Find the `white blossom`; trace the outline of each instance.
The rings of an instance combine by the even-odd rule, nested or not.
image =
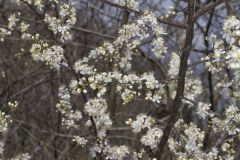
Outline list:
[[[56,107],[60,113],[64,115],[63,119],[62,120],[62,124],[66,126],[67,126],[67,128],[71,127],[75,127],[79,126],[75,123],[82,119],[82,115],[81,111],[77,110],[72,110],[72,108],[70,100],[70,93],[68,89],[64,86],[61,86],[59,89],[59,93],[58,95],[60,99],[60,100],[56,105]]]
[[[24,153],[20,154],[15,157],[10,159],[11,160],[27,160],[31,159],[31,155],[30,157],[29,153]]]
[[[0,133],[6,133],[8,130],[8,126],[10,120],[11,122],[10,117],[10,116],[5,114],[5,112],[0,111]]]
[[[89,140],[87,140],[83,137],[78,136],[74,136],[73,141],[82,146],[82,147],[86,145],[88,141]]]
[[[163,54],[166,52],[167,48],[165,45],[163,38],[160,36],[156,36],[159,38],[155,38],[152,43],[153,47],[154,46],[152,50],[155,54],[157,58],[161,58],[160,59],[164,57]]]
[[[122,100],[124,101],[123,104],[126,104],[133,100],[136,94],[136,92],[128,89],[126,88],[122,91],[121,96]]]
[[[177,54],[173,52],[171,55],[169,66],[168,73],[171,77],[177,76],[179,71],[180,63],[180,58],[178,54],[177,56]]]
[[[137,9],[137,6],[138,2],[137,4],[136,0],[113,0],[115,4],[116,3],[120,5],[125,6],[126,6],[130,8]]]
[[[198,115],[204,119],[206,118],[206,116],[210,115],[209,110],[211,108],[208,108],[212,105],[201,102],[199,102],[197,112]]]
[[[48,24],[50,31],[51,29],[56,36],[59,32],[60,34],[60,39],[61,41],[70,40],[72,37],[71,32],[70,34],[71,27],[75,24],[76,20],[76,13],[75,8],[65,3],[61,3],[63,4],[60,4],[60,13],[59,11],[60,16],[59,18],[45,14],[45,18],[44,21]]]
[[[8,17],[9,24],[8,22],[8,27],[11,31],[13,28],[14,27],[15,27],[17,22],[20,20],[16,17],[16,14],[13,14]]]
[[[30,52],[32,56],[33,60],[37,61],[41,61],[44,62],[51,67],[56,69],[59,70],[61,66],[62,62],[64,58],[64,51],[62,47],[57,45],[50,46],[46,43],[40,40],[37,39],[39,39],[39,35],[34,36],[36,37],[37,42],[32,44],[31,49],[30,47]]]
[[[151,117],[144,114],[140,114],[136,116],[136,120],[134,121],[133,122],[130,118],[129,121],[125,122],[129,125],[130,125],[133,130],[133,132],[137,133],[146,128],[150,129],[155,123],[155,119]]]
[[[107,155],[106,159],[113,160],[124,160],[124,158],[126,158],[128,154],[129,156],[130,152],[128,148],[129,147],[127,147],[123,145],[120,146],[111,146],[107,151]]]
[[[155,149],[158,145],[160,141],[163,134],[163,133],[162,129],[158,128],[159,127],[156,127],[149,129],[146,134],[147,135],[142,136],[141,141],[141,143],[145,145],[150,147],[151,149]]]
[[[240,38],[240,20],[238,19],[234,16],[230,16],[224,20],[223,31],[224,29],[224,34],[223,36],[228,43],[231,44],[235,43],[236,40]]]
[[[112,126],[112,122],[107,111],[107,104],[105,100],[106,99],[98,98],[97,98],[89,100],[85,105],[84,108],[85,113],[92,117],[93,117],[95,124],[98,130],[98,137],[101,138],[106,136],[106,133],[108,129]]]

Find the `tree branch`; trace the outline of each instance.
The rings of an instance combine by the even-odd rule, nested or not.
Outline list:
[[[215,2],[206,7],[205,7],[202,9],[198,11],[194,14],[193,19],[195,20],[206,13],[210,11],[214,8],[218,6],[224,2],[224,0],[219,0]]]
[[[188,0],[188,18],[187,22],[188,26],[188,29],[186,33],[186,37],[184,46],[181,58],[180,59],[180,67],[178,75],[179,78],[177,84],[177,93],[175,98],[174,99],[171,109],[171,114],[167,125],[164,130],[163,135],[160,142],[159,146],[160,160],[164,149],[167,143],[169,136],[177,118],[178,112],[181,105],[181,100],[183,96],[184,92],[185,84],[185,78],[188,67],[188,62],[187,64],[189,54],[190,54],[192,46],[192,43],[194,35],[194,16],[193,18],[194,12],[194,1],[192,0]]]

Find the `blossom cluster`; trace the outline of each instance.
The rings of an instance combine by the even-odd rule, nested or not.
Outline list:
[[[99,139],[106,137],[106,133],[111,126],[112,126],[112,122],[107,111],[107,104],[105,100],[106,99],[98,98],[94,98],[96,99],[87,100],[89,101],[85,104],[84,109],[85,113],[89,115],[91,118],[92,116],[95,123],[98,135],[97,135]],[[91,122],[89,121],[88,120],[87,125],[94,125],[90,123]]]
[[[98,143],[92,146],[90,150],[91,150],[91,153],[92,157],[96,157],[97,154],[100,154],[105,156],[105,159],[110,160],[123,160],[129,157],[131,153],[129,148],[127,146],[123,145],[119,145],[113,146],[107,143],[109,142],[105,140],[106,141],[101,141],[101,143]]]
[[[157,147],[160,141],[163,134],[163,133],[162,129],[161,129],[157,127],[153,127],[155,128],[150,128],[145,135],[143,135],[141,139],[141,143],[145,145],[145,146],[149,146],[152,149],[158,148]]]
[[[155,119],[144,114],[140,114],[136,116],[136,120],[134,121],[131,119],[130,119],[127,121],[126,122],[127,125],[132,126],[130,127],[134,130],[132,131],[136,133],[142,132],[140,131],[146,128],[150,129],[154,124],[155,123]]]
[[[5,112],[0,111],[0,133],[6,133],[8,130],[8,126],[10,120],[11,122],[10,117],[10,116],[5,114]]]
[[[85,57],[76,61],[74,65],[74,69],[76,73],[81,75],[79,79],[71,80],[69,87],[69,91],[75,95],[86,95],[93,90],[97,92],[96,97],[88,99],[84,106],[84,113],[89,116],[89,120],[86,122],[86,126],[95,130],[97,141],[91,145],[90,151],[92,156],[95,157],[99,154],[105,155],[106,159],[123,159],[129,156],[130,152],[129,148],[123,145],[115,146],[108,144],[107,137],[107,132],[112,125],[112,121],[108,112],[108,104],[105,96],[108,84],[114,83],[117,84],[116,89],[123,101],[123,104],[127,104],[136,98],[136,97],[141,95],[140,92],[144,87],[147,91],[145,99],[160,103],[163,97],[163,90],[164,86],[156,79],[153,72],[144,73],[140,75],[133,72],[131,73],[127,73],[131,68],[131,61],[136,47],[141,44],[142,40],[150,36],[148,32],[150,27],[154,36],[153,41],[153,51],[157,58],[162,58],[162,54],[167,50],[161,37],[162,34],[165,34],[162,28],[158,25],[156,17],[152,14],[146,14],[131,24],[124,25],[122,29],[120,29],[118,38],[113,42],[104,42],[103,45],[91,51],[87,58]],[[146,133],[142,136],[141,141],[142,144],[151,148],[156,148],[163,133],[161,129],[155,125],[155,119],[144,115],[138,115],[136,121],[129,122],[134,132],[146,131]],[[102,71],[102,69],[95,67],[94,61],[103,61],[109,60],[109,61],[114,63],[113,70],[109,71]],[[83,146],[87,143],[86,139],[83,137],[75,136],[74,141]],[[133,157],[141,157],[142,153],[133,152],[136,153]],[[60,103],[69,105],[69,101],[63,101]],[[157,47],[160,43],[162,47]],[[66,110],[58,110],[62,112]],[[123,72],[118,71],[123,69]]]
[[[239,45],[240,43],[240,20],[234,16],[229,16],[229,17],[225,19],[223,27],[224,33],[223,37],[224,37],[226,41],[230,44],[234,44],[236,41]]]
[[[9,36],[13,33],[12,32],[16,26],[18,21],[19,21],[19,17],[18,19],[16,14],[11,14],[8,18],[8,22],[7,26],[0,26],[0,41],[3,42],[5,37]]]
[[[140,91],[143,87],[144,84],[149,91],[146,95],[145,99],[154,101],[155,102],[159,103],[162,99],[164,85],[161,84],[155,77],[153,72],[145,73],[141,75],[133,74],[135,73],[125,74],[116,71],[110,72],[99,72],[94,66],[90,66],[88,63],[90,60],[85,57],[84,59],[79,60],[75,62],[74,68],[76,72],[86,76],[77,81],[73,80],[70,85],[72,89],[74,94],[83,92],[87,93],[86,87],[87,85],[94,90],[98,90],[98,94],[97,92],[98,97],[99,97],[103,96],[106,92],[106,85],[113,82],[113,81],[117,81],[118,83],[117,88],[117,92],[119,92],[123,101],[124,105],[128,103],[137,97],[140,93],[134,90],[133,89],[135,85]],[[153,92],[151,91],[155,91],[155,93]]]
[[[82,146],[82,147],[86,145],[88,141],[88,140],[83,137],[78,136],[74,136],[73,141],[77,143],[77,144]]]
[[[48,25],[50,30],[52,30],[55,35],[59,37],[61,41],[69,40],[73,37],[72,36],[70,32],[71,28],[76,22],[76,12],[75,8],[70,6],[70,5],[65,3],[61,3],[60,6],[59,16],[58,18],[50,15],[49,14],[45,14],[45,18],[44,20]]]
[[[156,127],[156,120],[153,118],[144,114],[140,114],[136,116],[136,120],[134,120],[130,119],[126,121],[127,126],[128,125],[132,128],[133,132],[138,133],[144,130],[144,129],[148,129],[147,130],[146,134],[143,135],[141,139],[141,143],[146,146],[148,146],[152,149],[156,148],[158,145],[160,141],[163,134],[163,130],[158,127]]]
[[[6,136],[8,131],[9,125],[12,121],[11,117],[4,112],[2,111],[0,111],[0,132],[1,136]],[[29,154],[27,153],[23,153],[21,154],[20,154],[12,158],[9,159],[11,160],[29,160],[31,158]],[[8,106],[9,106],[11,111],[13,111],[17,109],[18,107],[18,102],[16,101],[12,102],[8,102]],[[3,157],[3,155],[5,144],[5,142],[2,138],[0,141],[0,156]]]
[[[137,9],[138,2],[137,4],[136,0],[113,0],[113,2],[122,6],[125,6],[129,8],[136,9]]]
[[[10,107],[11,111],[15,111],[18,107],[18,105],[19,105],[17,101],[16,100],[12,102],[8,102],[8,106]]]
[[[71,105],[70,98],[70,94],[68,90],[65,86],[61,86],[59,89],[59,93],[58,95],[60,99],[59,103],[57,103],[56,107],[61,114],[65,116],[64,117],[62,120],[62,124],[68,127],[75,127],[76,129],[77,125],[78,127],[77,122],[82,119],[82,115],[81,111],[75,110],[73,110]]]
[[[10,160],[28,160],[32,157],[28,154],[30,153],[20,153],[22,154],[18,154],[18,155],[14,157],[9,159]],[[3,157],[4,147],[5,145],[3,141],[0,141],[0,156]]]
[[[106,55],[110,60],[112,62],[114,62],[115,66],[113,67],[118,67],[127,71],[131,70],[131,64],[130,62],[134,53],[134,49],[135,49],[140,45],[142,41],[150,36],[149,30],[153,31],[152,32],[152,37],[153,41],[152,44],[154,55],[159,58],[162,58],[163,53],[165,53],[167,49],[165,46],[164,39],[163,41],[162,35],[166,33],[164,31],[162,27],[162,26],[157,23],[157,17],[152,13],[145,13],[145,14],[135,21],[133,23],[124,25],[118,32],[118,36],[116,40],[111,43],[107,42],[106,42],[101,46],[91,51],[88,57],[92,59],[105,59]]]
[[[214,43],[214,54],[211,54],[203,58],[202,60],[206,61],[206,65],[212,73],[213,72],[218,72],[226,66],[230,69],[236,70],[240,68],[239,61],[240,63],[240,53],[239,44],[240,32],[240,28],[239,26],[240,22],[235,16],[231,16],[225,19],[223,26],[223,30],[224,32],[223,37],[225,40],[229,45],[228,47],[225,46],[223,41],[219,40],[215,40]]]
[[[186,81],[184,95],[185,98],[186,96],[187,100],[183,100],[184,103],[189,103],[187,104],[191,103],[190,104],[193,102],[196,102],[197,98],[202,94],[202,85],[200,80],[198,79],[194,79],[189,77]]]
[[[209,112],[209,105],[199,102],[199,108],[197,113],[204,118],[206,116],[210,116],[211,120],[212,127],[214,134],[219,134],[219,140],[211,143],[213,143],[208,151],[203,150],[203,146],[206,133],[195,125],[192,121],[190,124],[185,123],[181,118],[175,124],[176,136],[174,133],[168,141],[170,150],[176,155],[178,160],[185,159],[189,159],[190,156],[192,160],[193,159],[201,159],[199,160],[208,159],[234,159],[235,151],[232,144],[233,140],[230,136],[238,135],[240,131],[238,126],[240,123],[240,116],[238,107],[232,105],[228,107],[222,116]],[[221,146],[221,151],[217,147],[221,141],[225,141]]]
[[[180,119],[175,123],[175,127],[177,131],[177,133],[176,138],[172,137],[168,140],[170,150],[176,155],[178,160],[187,159],[197,159],[201,160],[208,159],[216,159],[218,154],[218,152],[216,148],[212,148],[210,152],[204,152],[202,149],[205,132],[200,130],[194,123],[187,124],[181,119]]]
[[[166,48],[164,40],[162,36],[164,33],[165,35],[165,33],[162,27],[158,26],[154,26],[153,32],[153,36],[157,38],[155,38],[153,39],[152,44],[153,48],[152,49],[153,53],[155,54],[157,58],[163,59],[164,55],[163,57],[163,52],[164,54],[167,50],[167,46]]]
[[[21,22],[20,27],[19,25],[19,29],[22,34],[21,38],[22,37],[24,39],[31,39],[32,35],[28,33],[30,26],[30,25],[24,22]]]
[[[217,39],[214,43],[213,47],[214,49],[214,54],[210,54],[207,56],[201,59],[206,62],[205,63],[205,64],[209,71],[213,73],[218,72],[220,72],[224,66],[225,63],[222,62],[225,62],[226,56],[226,51],[223,46],[224,46],[223,42],[218,40]]]
[[[24,153],[20,154],[15,157],[10,159],[11,160],[27,160],[31,159],[31,155],[30,157],[29,153]]]
[[[220,132],[225,133],[226,131],[228,135],[235,135],[239,133],[240,133],[240,130],[238,126],[240,123],[240,117],[239,108],[233,105],[229,105],[231,106],[227,107],[225,112],[224,113],[224,118],[214,117],[212,121],[213,121],[213,130],[216,132]]]
[[[33,38],[35,42],[36,43],[33,43],[30,49],[30,52],[32,56],[33,60],[37,61],[41,61],[44,62],[52,68],[59,70],[61,66],[63,63],[64,55],[64,51],[62,47],[57,45],[49,46],[49,44],[40,39],[40,35],[38,34],[36,34]]]
[[[110,147],[107,151],[108,153],[106,154],[108,154],[106,158],[106,159],[113,160],[124,160],[124,158],[126,158],[130,153],[129,149],[127,149],[129,148],[123,145],[120,146],[116,146]]]
[[[170,61],[169,64],[168,75],[171,77],[176,77],[174,76],[178,75],[178,73],[180,65],[180,59],[179,55],[173,52],[171,55]]]
[[[38,10],[42,11],[43,7],[44,7],[44,3],[43,0],[14,0],[15,3],[19,5],[21,5],[22,2],[23,4],[26,3],[30,5],[31,5],[35,6]]]
[[[210,112],[210,106],[212,105],[208,104],[207,104],[203,102],[199,102],[198,105],[196,114],[197,113],[201,118],[205,119],[207,116],[211,116],[212,118],[213,114],[211,113]]]
[[[171,17],[171,16],[175,16],[177,13],[176,12],[176,8],[173,6],[169,6],[169,10],[168,10],[167,14],[164,15],[159,18],[163,19],[167,19]]]

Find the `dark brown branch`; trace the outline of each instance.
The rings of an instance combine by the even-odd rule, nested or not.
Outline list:
[[[187,22],[188,26],[188,29],[186,33],[186,37],[184,46],[181,58],[180,59],[180,67],[178,75],[179,78],[177,84],[177,93],[174,99],[171,109],[171,114],[167,125],[164,130],[163,135],[160,142],[159,147],[160,159],[168,140],[169,136],[174,125],[177,119],[179,109],[181,105],[181,101],[184,93],[185,83],[185,78],[188,67],[187,60],[188,62],[188,57],[191,51],[193,38],[194,36],[194,16],[193,18],[194,12],[194,1],[190,0],[188,0],[188,18]]]
[[[179,28],[183,29],[187,29],[188,28],[187,25],[184,24],[180,22],[166,20],[164,19],[158,18],[158,21],[161,23],[165,24]]]
[[[199,18],[201,16],[210,11],[214,8],[218,6],[224,2],[224,0],[219,0],[213,3],[208,6],[207,6],[200,10],[195,13],[193,17],[194,19],[195,20]]]

